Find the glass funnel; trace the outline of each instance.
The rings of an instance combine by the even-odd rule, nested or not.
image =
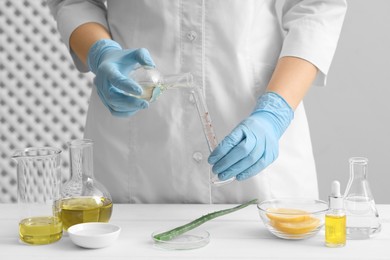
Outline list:
[[[50,147],[44,147],[40,148],[27,148],[23,150],[16,151],[11,158],[17,162],[17,192],[20,216],[19,229],[19,237],[21,241],[30,244],[39,245],[52,243],[58,241],[62,236],[62,223],[59,217],[59,210],[57,202],[60,198],[61,172],[60,171],[60,158],[61,150]]]
[[[191,73],[183,73],[168,75],[163,75],[156,69],[144,66],[132,71],[129,75],[129,77],[137,82],[143,89],[143,94],[138,97],[147,100],[145,101],[151,102],[155,101],[164,91],[171,88],[190,87],[193,85],[193,78]]]
[[[350,178],[344,194],[344,205],[347,217],[347,239],[367,239],[380,232],[381,229],[381,225],[379,221],[379,216],[376,208],[374,199],[370,189],[370,186],[367,177],[367,173],[368,159],[361,157],[354,157],[349,159],[350,167]]]
[[[113,206],[111,196],[105,187],[94,178],[93,171],[93,142],[90,140],[84,139],[82,140],[74,140],[68,143],[70,155],[71,171],[71,177],[61,190],[60,213],[63,224],[64,230],[67,230],[70,226],[81,223],[92,222],[108,222],[111,216]]]

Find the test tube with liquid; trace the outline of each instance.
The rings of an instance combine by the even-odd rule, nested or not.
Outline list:
[[[208,109],[206,103],[205,98],[200,87],[195,86],[194,90],[192,92],[196,103],[197,109],[202,125],[203,130],[210,152],[210,153],[217,147],[218,143],[216,136]],[[210,177],[211,183],[217,186],[221,186],[229,183],[235,180],[235,177],[223,181],[219,180],[218,176],[210,171]]]

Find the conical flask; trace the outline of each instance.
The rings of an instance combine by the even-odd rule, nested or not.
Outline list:
[[[71,171],[71,177],[67,183],[61,189],[60,213],[64,230],[67,230],[70,226],[81,223],[90,222],[108,222],[111,216],[113,206],[111,196],[105,187],[94,178],[93,171],[93,141],[86,139],[81,140],[74,140],[68,143],[70,155]]]
[[[130,78],[138,83],[143,89],[143,94],[137,97],[144,99],[149,102],[155,101],[165,90],[173,88],[192,87],[193,85],[193,77],[191,73],[182,73],[167,75],[162,75],[157,69],[143,66],[137,69],[132,71],[129,75]]]
[[[378,213],[376,208],[374,199],[370,189],[370,186],[367,177],[367,173],[368,159],[361,157],[354,157],[349,159],[350,167],[350,177],[344,195],[344,205],[347,217],[347,239],[367,239],[380,232],[381,226]]]

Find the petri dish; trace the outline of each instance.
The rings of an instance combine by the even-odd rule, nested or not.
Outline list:
[[[157,231],[152,233],[152,237],[155,247],[168,250],[188,250],[200,248],[205,246],[209,243],[210,239],[210,233],[204,230],[192,230],[183,234],[168,241],[159,240],[153,237],[157,234],[164,232],[165,231]]]

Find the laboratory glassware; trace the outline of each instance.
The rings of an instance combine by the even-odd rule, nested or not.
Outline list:
[[[193,83],[193,78],[191,73],[181,73],[168,75],[164,75],[160,73],[157,69],[143,66],[137,69],[130,72],[129,77],[137,82],[143,89],[143,94],[137,97],[144,99],[149,102],[155,101],[165,90],[173,88],[188,87],[192,87]],[[127,94],[133,96],[135,95]]]
[[[61,159],[61,150],[56,148],[48,147],[33,147],[22,150],[17,150],[11,158],[17,162],[17,193],[20,217],[19,228],[19,237],[21,241],[30,244],[39,245],[52,243],[57,241],[62,237],[63,229],[62,222],[59,216],[58,200],[60,199],[61,173],[60,167]]]
[[[191,73],[182,73],[167,75],[162,75],[157,69],[143,66],[133,71],[129,74],[129,77],[136,81],[143,88],[144,92],[140,97],[150,102],[155,101],[165,90],[173,88],[193,88],[192,92],[200,119],[205,137],[210,151],[211,152],[217,147],[218,143],[211,120],[211,119],[201,87],[194,84],[193,81],[193,77]],[[217,175],[213,174],[210,168],[210,179],[212,183],[217,186],[224,185],[236,179],[234,177],[224,181],[219,180]]]
[[[371,192],[367,176],[368,159],[361,157],[353,157],[349,159],[350,167],[350,177],[344,195],[344,206],[347,217],[347,239],[368,239],[381,231],[381,225],[379,219],[379,215],[375,203],[374,198]]]
[[[331,194],[329,197],[329,209],[325,216],[325,245],[328,247],[341,247],[345,246],[346,242],[346,216],[343,203],[343,198],[340,192],[340,183],[337,181],[333,181],[331,188]]]
[[[203,130],[209,149],[210,153],[217,147],[218,143],[217,139],[211,119],[210,115],[202,89],[199,86],[195,86],[193,91],[192,91],[195,101],[202,126]],[[213,185],[217,186],[221,186],[230,183],[235,180],[235,177],[225,180],[219,180],[218,176],[212,172],[210,167],[210,180]]]
[[[112,212],[113,204],[110,194],[104,186],[94,178],[93,167],[93,141],[86,139],[68,141],[71,169],[71,176],[68,182],[67,181],[61,190],[61,199],[59,204],[60,210],[60,214],[63,224],[64,230],[67,230],[70,226],[81,223],[92,222],[109,222]]]

